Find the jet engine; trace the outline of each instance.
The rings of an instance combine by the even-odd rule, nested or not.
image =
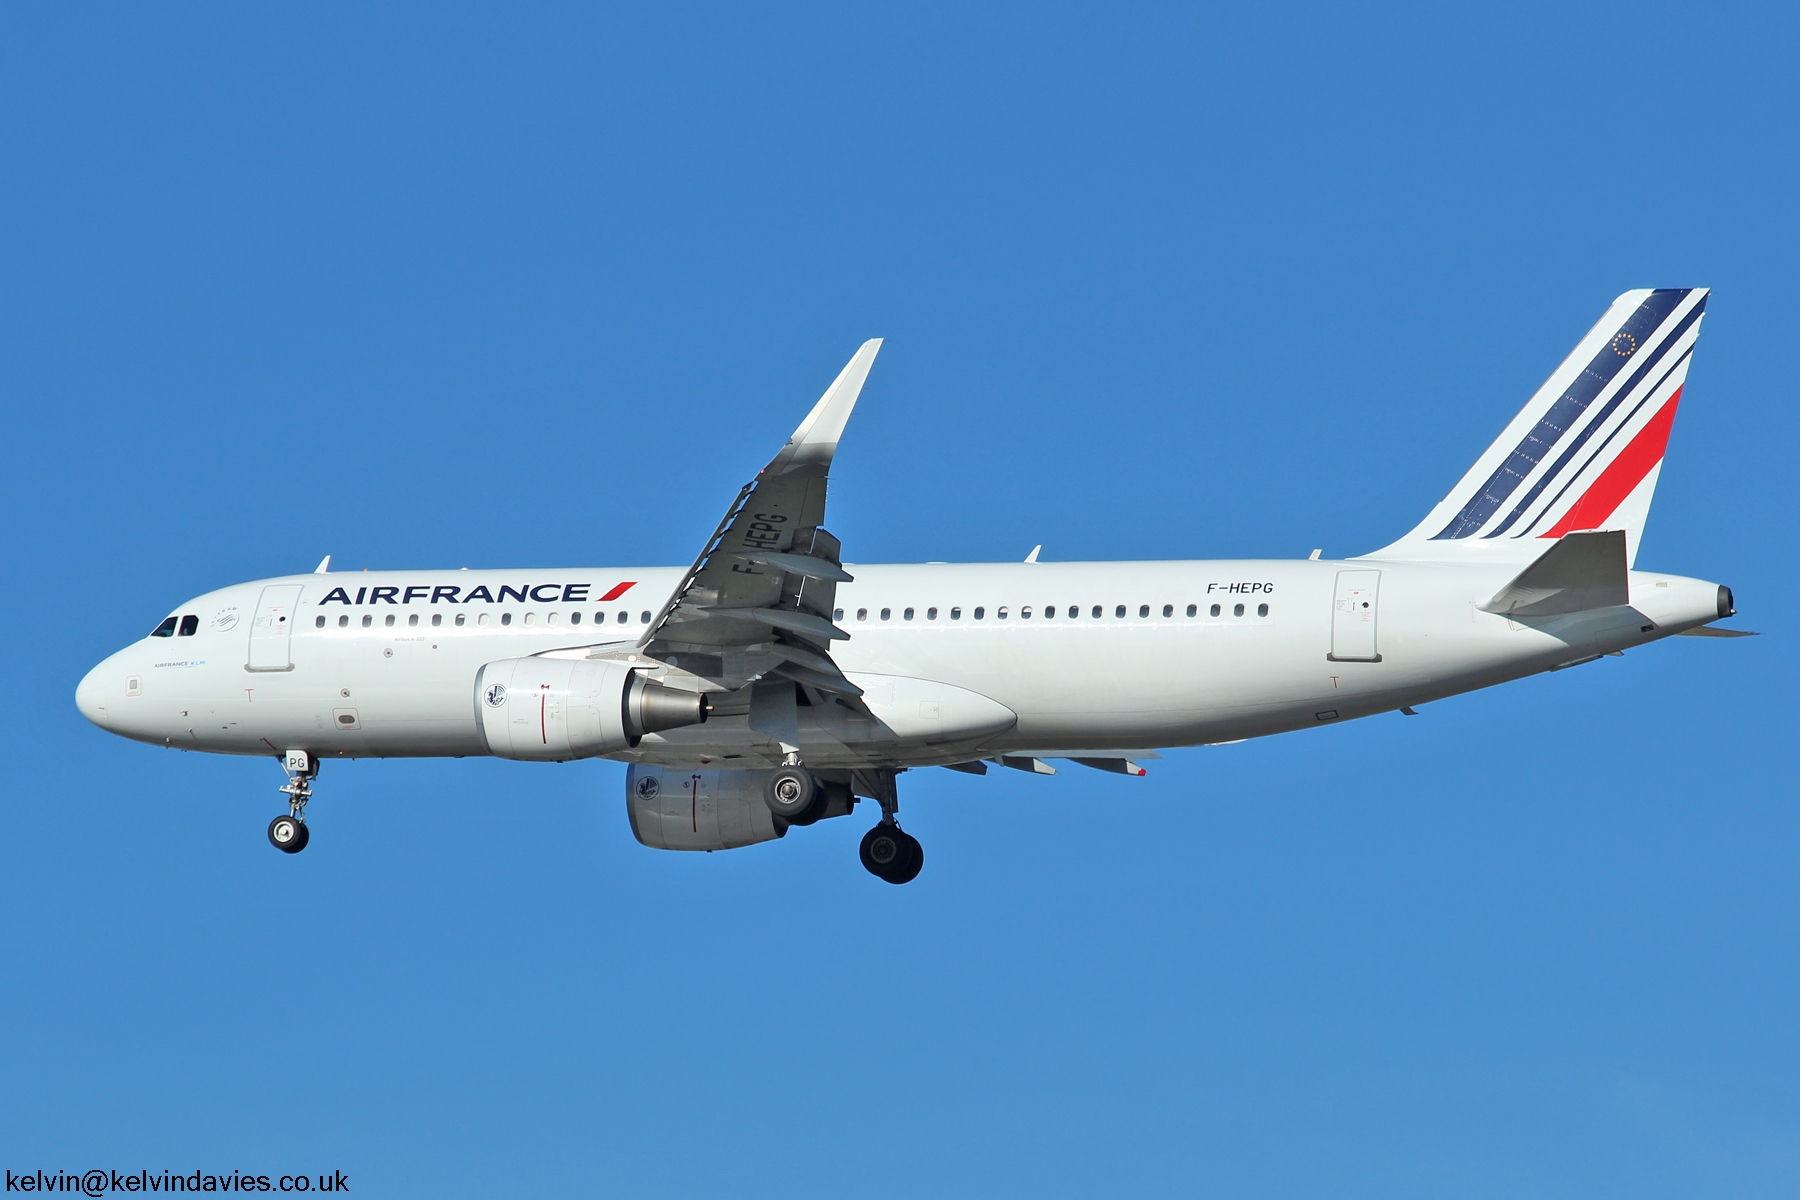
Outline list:
[[[523,657],[487,663],[478,673],[474,691],[478,730],[489,754],[516,760],[563,761],[607,754],[635,747],[645,734],[704,723],[711,708],[705,695],[666,686],[645,677],[641,669],[606,660]]]
[[[627,806],[632,829],[640,843],[658,849],[710,851],[734,848],[783,837],[790,826],[811,824],[823,818],[847,815],[855,804],[846,772],[843,780],[815,776],[814,800],[802,814],[786,819],[773,814],[765,797],[770,770],[689,770],[634,764],[627,773]]]

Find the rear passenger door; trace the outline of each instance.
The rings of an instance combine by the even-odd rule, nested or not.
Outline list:
[[[1381,662],[1377,647],[1380,570],[1345,570],[1337,573],[1332,622],[1330,661]]]

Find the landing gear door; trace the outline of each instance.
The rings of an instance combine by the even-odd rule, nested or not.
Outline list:
[[[1381,662],[1377,647],[1379,586],[1381,574],[1380,570],[1345,570],[1337,573],[1333,608],[1331,649],[1327,659],[1332,661]]]
[[[263,590],[251,625],[247,666],[250,671],[291,671],[290,640],[295,622],[298,601],[303,585],[293,584],[267,585]]]

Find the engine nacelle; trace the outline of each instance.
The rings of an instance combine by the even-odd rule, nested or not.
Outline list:
[[[628,813],[634,835],[643,845],[666,850],[714,851],[745,846],[785,836],[789,827],[849,813],[855,802],[847,782],[818,779],[815,802],[801,818],[785,820],[772,814],[764,795],[771,770],[686,770],[634,764],[626,775]]]
[[[645,677],[641,669],[606,660],[524,657],[487,663],[476,676],[474,697],[479,731],[489,753],[504,758],[539,761],[564,761],[607,754],[635,747],[645,734],[704,723],[711,706],[704,695],[668,687]]]

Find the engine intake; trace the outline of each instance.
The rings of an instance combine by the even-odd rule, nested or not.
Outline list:
[[[489,753],[514,760],[564,761],[613,753],[635,747],[645,734],[705,723],[711,707],[706,695],[672,688],[645,677],[642,669],[604,660],[526,657],[489,662],[477,673],[474,698],[478,730]]]

